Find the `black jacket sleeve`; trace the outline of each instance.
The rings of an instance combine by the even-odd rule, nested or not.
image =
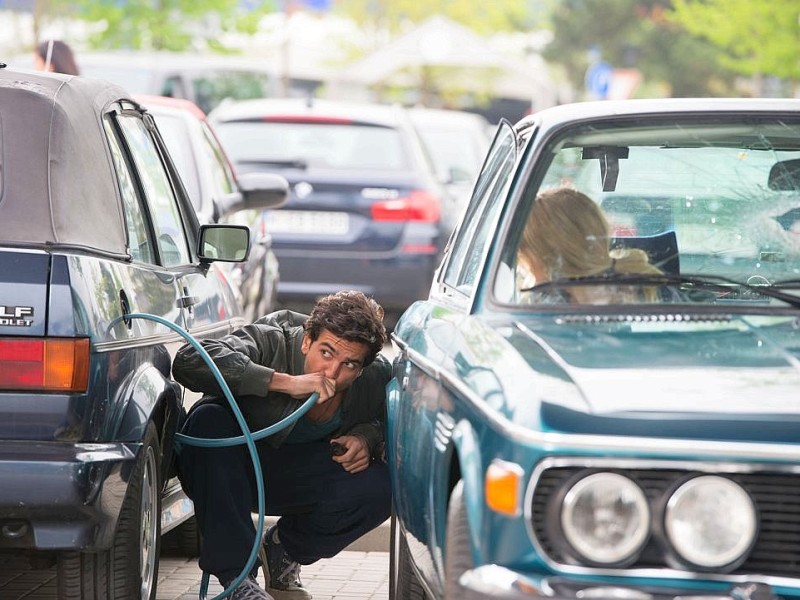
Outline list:
[[[277,323],[265,318],[243,327],[220,339],[203,341],[202,346],[218,368],[234,396],[267,396],[269,384],[275,371],[288,372],[289,361],[286,331]],[[218,397],[222,395],[221,388],[201,354],[190,344],[186,344],[178,352],[173,362],[174,379],[191,390]]]

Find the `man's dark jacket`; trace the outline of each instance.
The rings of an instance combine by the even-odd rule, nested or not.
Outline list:
[[[301,350],[304,323],[308,316],[286,310],[282,310],[265,316],[220,339],[204,341],[202,345],[220,370],[250,428],[254,432],[280,421],[304,403],[306,399],[296,399],[284,393],[268,392],[268,386],[275,371],[296,375],[304,374],[304,356]],[[385,412],[385,387],[391,376],[391,364],[379,354],[373,363],[367,366],[347,391],[341,405],[342,425],[335,435],[360,435],[367,441],[371,455],[376,457],[376,450],[384,438]],[[200,403],[213,402],[229,406],[216,380],[200,354],[187,343],[179,350],[173,363],[174,379],[191,390],[205,394]],[[289,426],[265,439],[270,445],[279,446],[292,430]]]

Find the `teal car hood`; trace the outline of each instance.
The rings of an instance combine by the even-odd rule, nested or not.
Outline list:
[[[497,406],[511,421],[546,431],[728,440],[796,441],[800,415],[800,333],[797,318],[735,317],[717,320],[589,322],[585,319],[569,322],[562,319],[514,322],[511,326],[498,328],[515,350],[509,353],[529,368],[515,371],[529,383],[511,392],[504,386],[505,406]]]

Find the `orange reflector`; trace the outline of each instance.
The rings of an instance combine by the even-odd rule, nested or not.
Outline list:
[[[488,507],[498,513],[510,516],[517,516],[520,511],[520,496],[524,471],[520,466],[514,463],[499,460],[495,460],[488,467],[485,479],[485,499]]]
[[[38,338],[2,338],[0,342],[0,390],[63,392],[85,392],[88,386],[90,344],[87,338],[76,339],[56,338],[44,339]]]

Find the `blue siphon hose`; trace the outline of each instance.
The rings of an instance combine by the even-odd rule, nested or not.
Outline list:
[[[176,444],[183,444],[201,447],[224,447],[243,444],[247,445],[253,463],[258,499],[258,518],[255,541],[247,562],[239,575],[223,592],[216,596],[211,600],[221,600],[230,595],[241,582],[248,577],[257,559],[262,540],[265,514],[265,496],[261,466],[255,442],[285,428],[299,419],[318,401],[319,394],[315,392],[295,411],[277,423],[256,432],[251,432],[231,392],[220,371],[206,351],[194,337],[181,327],[161,317],[145,313],[130,313],[112,321],[109,330],[121,319],[141,319],[150,320],[166,326],[179,334],[196,349],[208,366],[221,388],[243,433],[242,436],[226,438],[198,438],[177,433],[175,437]],[[209,583],[209,574],[204,571],[200,589],[200,600],[205,600]]]

